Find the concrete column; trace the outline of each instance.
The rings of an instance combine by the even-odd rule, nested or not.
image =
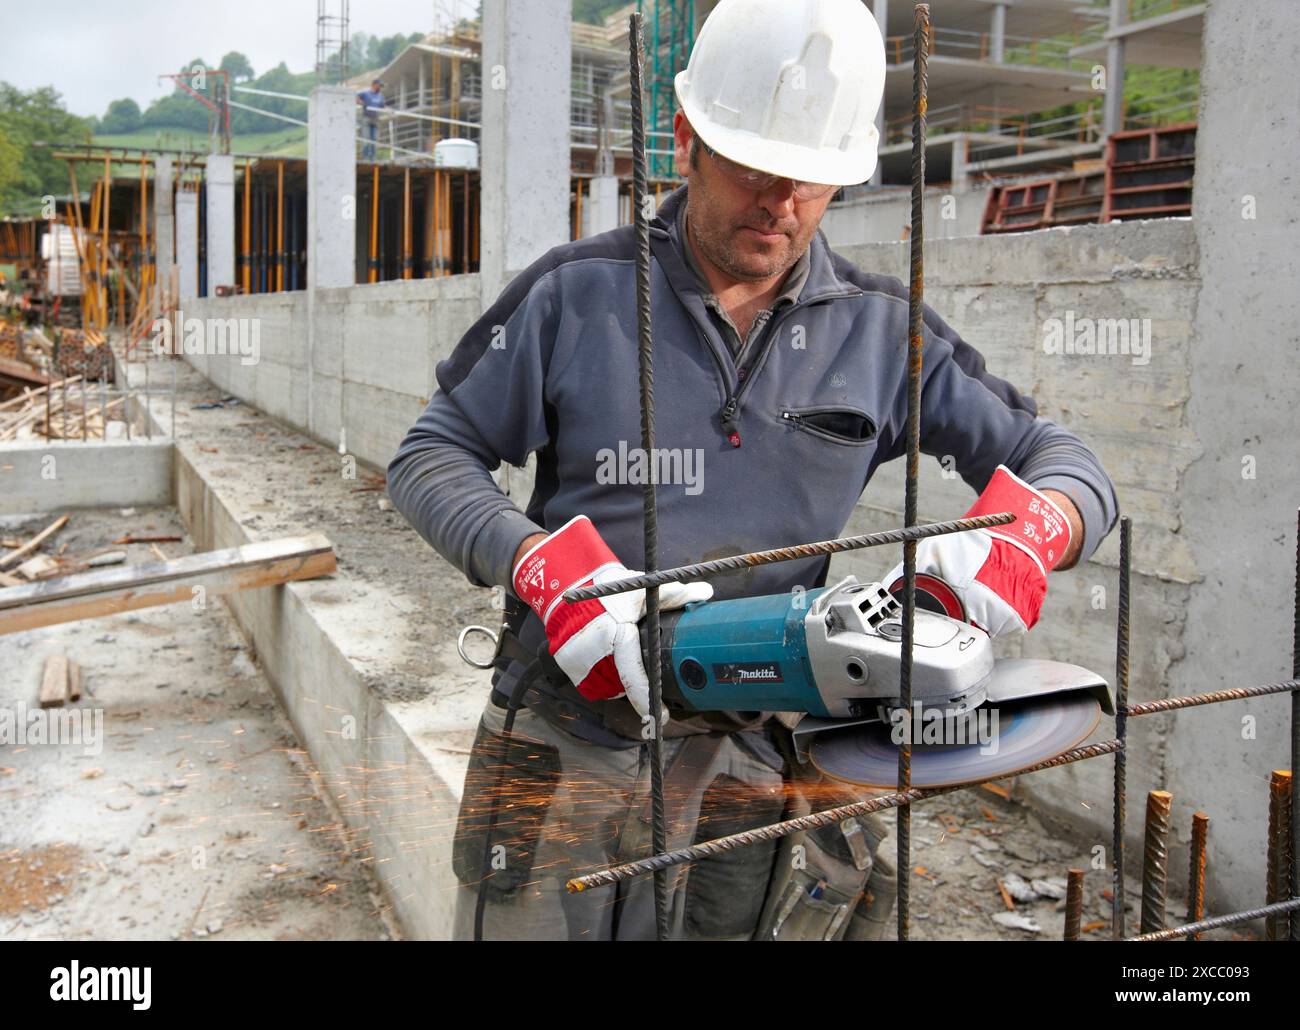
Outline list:
[[[1300,260],[1295,245],[1293,213],[1300,209],[1300,177],[1296,176],[1295,9],[1292,0],[1256,0],[1246,13],[1235,4],[1211,3],[1205,13],[1192,219],[1199,257],[1194,341],[1187,385],[1186,424],[1196,433],[1196,457],[1177,482],[1179,536],[1196,564],[1195,586],[1182,612],[1184,650],[1168,670],[1168,696],[1206,692],[1231,685],[1273,682],[1290,670],[1297,500],[1295,398],[1300,391],[1300,365],[1294,360],[1294,327],[1300,319]],[[1289,702],[1284,694],[1239,705],[1214,705],[1199,709],[1195,719],[1179,714],[1164,767],[1175,788],[1175,824],[1183,826],[1192,806],[1218,819],[1206,901],[1211,911],[1227,911],[1259,903],[1267,809],[1263,771],[1288,765]],[[1155,369],[1161,337],[1154,335],[1150,368]],[[1245,715],[1250,715],[1256,732],[1244,740]]]
[[[619,224],[619,179],[614,176],[596,176],[589,180],[589,193],[584,208],[586,226],[584,236],[592,235],[616,228]]]
[[[485,307],[493,301],[511,274],[522,269],[550,248],[569,240],[570,119],[570,0],[535,0],[525,5],[499,0],[482,0],[482,68],[483,84],[481,156],[482,195],[481,234],[481,285]]]
[[[155,282],[160,295],[169,288],[171,271],[175,262],[174,237],[175,229],[173,207],[173,163],[171,157],[156,157],[154,164],[153,198],[154,204],[154,226],[153,231],[156,266]]]
[[[951,179],[951,189],[954,194],[965,192],[969,189],[968,158],[969,138],[964,132],[955,136],[952,144],[951,159],[952,164]]]
[[[198,192],[182,188],[176,193],[175,208],[176,264],[178,268],[178,299],[182,302],[198,297]]]
[[[309,99],[308,183],[307,239],[308,245],[307,285],[309,289],[351,285],[356,281],[354,262],[356,219],[355,99],[352,90],[343,87],[322,85],[314,88]]]
[[[1004,62],[1006,11],[1006,3],[996,3],[991,11],[990,36],[990,56],[992,61],[999,64]]]
[[[234,193],[234,159],[232,155],[210,154],[206,163],[206,252],[207,296],[216,297],[216,286],[235,286],[235,216]]]
[[[1106,69],[1106,90],[1103,109],[1103,133],[1107,136],[1123,130],[1123,103],[1126,72],[1125,61],[1125,42],[1121,39],[1113,39],[1108,42]],[[1114,31],[1127,22],[1128,0],[1110,0],[1110,30]]]
[[[882,35],[887,41],[888,35],[887,29],[889,0],[873,0],[873,13]],[[885,105],[883,99],[876,116],[876,126],[879,134],[880,144],[884,143],[886,119]],[[883,181],[883,172],[878,163],[869,182],[874,187],[879,187]],[[888,49],[885,56],[888,64]]]

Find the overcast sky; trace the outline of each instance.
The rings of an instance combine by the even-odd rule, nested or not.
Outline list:
[[[295,73],[313,69],[315,62],[317,0],[68,0],[4,0],[0,24],[0,78],[24,90],[51,84],[62,94],[67,108],[77,115],[103,115],[109,101],[129,95],[143,107],[172,88],[156,79],[159,73],[179,70],[181,64],[197,56],[215,64],[231,49],[244,53],[258,75],[282,61]],[[470,14],[476,6],[475,0],[349,0],[351,31],[377,35],[433,31],[436,8]],[[340,0],[326,0],[329,11],[338,11]]]

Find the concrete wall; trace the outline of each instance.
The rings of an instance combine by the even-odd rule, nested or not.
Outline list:
[[[186,318],[249,318],[249,331],[257,331],[260,352],[255,364],[238,355],[192,355],[187,359],[218,386],[319,439],[337,446],[376,466],[384,467],[435,389],[434,369],[479,315],[479,277],[470,275],[429,279],[399,280],[370,285],[228,298],[206,298],[186,303]],[[310,326],[316,329],[309,349]]]
[[[1296,519],[1300,496],[1296,466],[1296,399],[1300,394],[1300,290],[1300,263],[1295,244],[1300,188],[1296,175],[1300,121],[1296,107],[1295,72],[1300,56],[1294,4],[1283,0],[1258,0],[1245,17],[1235,4],[1212,2],[1206,16],[1193,213],[1203,281],[1195,314],[1197,344],[1191,368],[1186,416],[1202,448],[1180,483],[1183,547],[1200,580],[1185,611],[1184,654],[1170,669],[1170,693],[1180,694],[1287,679],[1290,674]],[[1272,768],[1287,768],[1288,700],[1285,696],[1202,709],[1180,716],[1179,732],[1170,738],[1169,762],[1177,825],[1184,836],[1191,812],[1198,807],[1210,814],[1210,881],[1238,906],[1263,903],[1267,779]]]
[[[1186,547],[1179,491],[1181,479],[1200,449],[1187,419],[1198,279],[1194,233],[1189,220],[1166,220],[939,241],[926,249],[926,301],[985,356],[989,369],[1034,396],[1042,414],[1074,431],[1095,450],[1114,481],[1122,509],[1134,522],[1133,643],[1131,658],[1131,699],[1142,700],[1166,696],[1172,664],[1185,658],[1184,615],[1198,573]],[[1000,653],[1071,661],[1114,679],[1118,552],[1116,531],[1085,566],[1053,575],[1041,622],[1023,641],[1000,644]],[[1038,804],[1096,838],[1109,855],[1113,761],[1104,758],[1026,777],[1019,787]],[[1134,364],[1134,355],[1055,354],[1044,351],[1045,326],[1072,313],[1075,318],[1150,318],[1150,360]],[[1153,717],[1130,721],[1128,842],[1140,849],[1142,804],[1131,801],[1171,781],[1169,718]],[[850,532],[865,532],[902,524],[903,464],[896,462],[881,469],[867,489]],[[959,478],[945,478],[937,460],[923,457],[919,497],[922,520],[956,517],[968,507],[973,495]],[[896,243],[839,248],[842,254],[865,268],[907,278],[908,245]],[[882,576],[899,556],[839,555],[836,571]],[[1233,843],[1248,855],[1255,842]],[[1099,733],[1110,735],[1113,724],[1105,719]]]
[[[135,438],[128,442],[63,440],[7,442],[0,446],[0,516],[59,511],[70,508],[164,505],[172,502],[172,441],[168,438]]]
[[[892,188],[879,192],[866,194],[828,208],[822,222],[822,229],[832,246],[838,248],[852,246],[864,242],[904,240],[908,237],[911,220],[911,190]],[[952,191],[929,189],[926,194],[924,216],[926,238],[945,239],[979,235],[985,206],[989,195],[986,189]]]

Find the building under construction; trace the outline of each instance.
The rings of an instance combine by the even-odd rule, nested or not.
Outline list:
[[[308,156],[64,147],[69,187],[49,219],[0,221],[0,260],[19,266],[25,304],[0,337],[0,516],[0,662],[12,671],[10,696],[73,709],[83,696],[149,713],[196,668],[193,702],[212,726],[198,752],[187,724],[139,740],[158,793],[124,792],[174,853],[197,845],[200,822],[163,823],[164,802],[195,804],[204,782],[239,791],[240,763],[265,753],[236,739],[258,677],[289,723],[287,751],[311,770],[282,780],[311,783],[310,844],[276,807],[246,802],[282,853],[258,852],[278,885],[287,865],[311,881],[314,897],[348,896],[350,920],[372,886],[386,925],[345,926],[358,935],[449,938],[458,879],[450,858],[462,788],[490,677],[465,628],[496,630],[501,601],[432,551],[387,500],[383,470],[439,386],[438,369],[517,275],[552,247],[634,222],[634,112],[644,109],[646,193],[657,204],[683,184],[672,160],[673,85],[714,2],[642,0],[593,25],[573,23],[568,2],[483,0],[481,17],[438,27],[377,71],[347,76],[340,60],[302,103]],[[1254,22],[1220,1],[947,0],[933,5],[925,139],[914,137],[915,6],[902,0],[872,0],[887,55],[879,164],[872,181],[838,190],[820,226],[836,252],[861,269],[909,281],[914,241],[923,240],[925,302],[1047,417],[1089,442],[1113,479],[1127,522],[1082,565],[1051,576],[1051,595],[1032,634],[999,645],[999,659],[1064,661],[1102,675],[1119,700],[1068,757],[955,792],[856,791],[912,836],[902,874],[918,938],[1099,938],[1165,931],[1219,915],[1206,934],[1296,937],[1291,840],[1297,478],[1294,472],[1294,291],[1269,290],[1269,306],[1246,302],[1298,272],[1287,226],[1299,207],[1289,95],[1299,41],[1282,0],[1261,0]],[[919,493],[919,523],[948,521],[970,506],[970,488],[936,455],[910,484],[901,460],[877,468],[844,532],[894,532]],[[265,883],[250,883],[215,916],[143,923],[137,935],[260,932],[257,913],[275,908]],[[1122,101],[1126,66],[1196,69],[1199,83],[1131,110]],[[899,557],[896,547],[837,551],[830,576],[876,583]],[[1124,346],[1052,348],[1051,331],[1083,323],[1124,326]],[[32,799],[19,815],[35,828],[53,801],[33,763],[5,762]],[[534,493],[535,458],[493,469],[493,481],[522,509]],[[372,155],[356,95],[376,77],[386,84]],[[644,87],[633,97],[628,15],[644,14]],[[249,818],[219,843],[233,854],[262,846]],[[197,879],[181,893],[202,911],[223,889]],[[637,383],[608,384],[600,401],[637,406]],[[259,747],[276,751],[277,730],[254,726]],[[925,154],[926,188],[912,191],[917,153]],[[204,677],[239,657],[228,684]],[[191,605],[194,583],[222,602]],[[107,829],[91,850],[124,847]],[[154,656],[151,635],[181,646]],[[62,472],[41,475],[52,448]]]

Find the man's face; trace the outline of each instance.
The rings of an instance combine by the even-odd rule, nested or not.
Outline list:
[[[688,219],[693,240],[711,263],[736,281],[757,282],[784,274],[805,252],[834,193],[809,201],[796,200],[792,180],[780,180],[761,192],[745,188],[728,176],[700,142],[693,165],[689,156],[694,132],[680,110],[674,120],[675,153],[678,172],[688,179]]]

